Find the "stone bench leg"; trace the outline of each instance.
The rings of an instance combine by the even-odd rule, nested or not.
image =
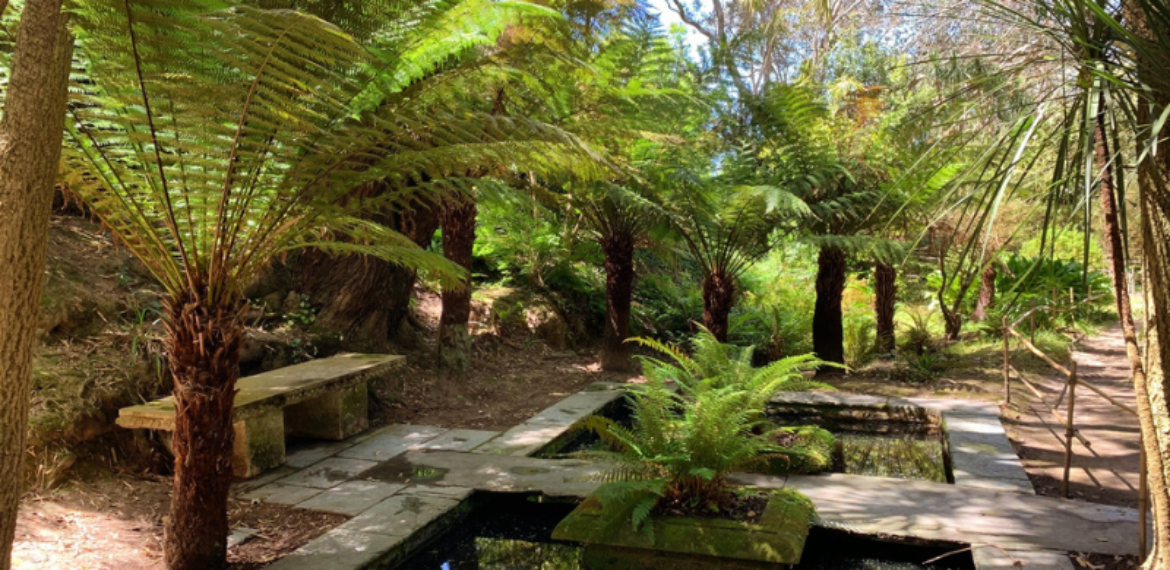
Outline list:
[[[368,393],[366,383],[362,382],[351,387],[331,391],[309,400],[285,408],[284,421],[288,433],[311,438],[335,440],[342,440],[362,432],[368,428]]]
[[[234,475],[239,478],[248,479],[283,464],[285,460],[285,430],[282,409],[276,408],[242,421],[234,422],[235,437],[232,460]]]

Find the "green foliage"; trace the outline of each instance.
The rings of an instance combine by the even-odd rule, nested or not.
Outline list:
[[[373,51],[329,23],[302,13],[196,1],[177,5],[146,0],[126,3],[104,0],[85,4],[78,12],[80,56],[86,73],[68,128],[71,141],[66,180],[122,243],[140,259],[174,298],[191,294],[212,305],[240,303],[242,288],[254,280],[274,257],[296,248],[313,247],[341,253],[363,253],[432,272],[451,281],[459,279],[462,270],[397,233],[355,216],[361,212],[409,203],[421,193],[467,189],[481,182],[464,176],[487,165],[522,166],[532,174],[589,170],[599,157],[566,132],[525,118],[499,116],[454,105],[459,90],[416,91],[411,79],[435,73],[455,48],[446,37],[426,34],[451,31],[449,25],[405,25],[423,15],[402,4],[389,7]],[[355,187],[377,180],[387,189],[370,199],[347,199]]]
[[[842,303],[845,358],[847,365],[853,368],[859,368],[869,363],[876,355],[876,338],[875,331],[876,323],[873,308],[873,287],[868,283],[852,278],[846,288]]]
[[[793,474],[814,474],[828,471],[832,468],[834,456],[838,445],[837,438],[831,432],[816,426],[797,426],[793,427],[781,427],[778,434],[784,442],[784,447],[799,451],[781,458],[773,458],[767,468],[767,472],[774,475]]]
[[[775,444],[781,429],[762,418],[768,403],[776,392],[824,386],[805,379],[800,372],[814,369],[820,362],[810,355],[786,358],[759,369],[751,368],[751,351],[720,343],[705,329],[693,339],[694,355],[688,356],[678,347],[643,339],[633,339],[666,354],[671,362],[643,357],[646,384],[626,388],[632,403],[632,424],[629,428],[597,415],[586,422],[614,451],[590,451],[582,454],[613,462],[617,466],[610,478],[643,483],[617,487],[623,495],[612,500],[635,501],[641,506],[651,495],[670,496],[686,503],[715,508],[726,487],[725,475],[732,470],[764,465],[778,458],[787,462],[793,456],[813,455],[812,451],[800,448],[785,448]],[[677,391],[666,386],[669,379],[677,386]],[[622,512],[642,513],[631,506]]]
[[[815,296],[808,294],[814,287],[816,271],[816,250],[810,245],[789,240],[782,242],[767,256],[745,272],[741,280],[743,289],[742,298],[732,313],[729,340],[732,344],[755,347],[755,362],[771,361],[790,355],[812,352],[811,336],[812,316],[814,312]]]
[[[1064,261],[1041,257],[1029,258],[1015,255],[1006,261],[1004,269],[997,274],[996,287],[1000,298],[991,321],[1007,316],[1010,325],[1034,307],[1045,306],[1049,309],[1036,311],[1032,320],[1037,327],[1046,328],[1072,325],[1079,316],[1082,321],[1094,313],[1112,308],[1113,299],[1111,282],[1107,276],[1097,271],[1087,271],[1080,262],[1073,260]]]

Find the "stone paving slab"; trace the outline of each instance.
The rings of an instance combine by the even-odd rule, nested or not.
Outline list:
[[[1136,554],[1138,531],[1137,510],[1009,492],[1001,492],[919,481],[838,474],[817,476],[793,476],[785,478],[748,474],[735,474],[734,482],[772,488],[787,486],[802,491],[816,504],[821,524],[869,535],[884,535],[910,539],[994,545],[1009,550],[1037,550],[1094,552],[1113,555]]]
[[[454,509],[460,504],[459,500],[431,495],[410,494],[392,496],[380,502],[337,528],[364,533],[406,537]]]
[[[549,407],[528,419],[526,423],[537,424],[572,425],[592,415],[615,400],[623,397],[624,392],[615,389],[586,392],[578,392]]]
[[[385,461],[445,434],[447,429],[431,426],[396,425],[384,429],[354,446],[339,452],[339,457],[372,461]]]
[[[295,505],[308,500],[322,492],[322,489],[293,485],[288,485],[277,483],[271,483],[246,493],[240,497],[246,500],[256,500],[271,503],[287,505]]]
[[[296,445],[290,450],[286,452],[285,464],[290,467],[298,469],[307,467],[334,455],[354,445],[353,440],[338,441],[316,442]]]
[[[472,452],[478,454],[487,454],[517,456],[529,456],[535,454],[572,429],[572,425],[550,424],[535,424],[525,423],[504,432],[498,436],[475,448]]]
[[[296,505],[299,508],[354,516],[363,512],[403,489],[406,485],[385,483],[374,481],[348,481],[318,494],[311,498]]]
[[[1006,434],[998,417],[985,415],[963,415],[956,413],[944,413],[945,432],[950,452],[954,480],[956,486],[1020,492],[1034,494],[1033,486]]]
[[[537,492],[552,497],[585,498],[600,484],[598,475],[602,474],[609,466],[589,461],[566,459],[553,460],[515,456],[455,453],[449,452],[409,452],[406,457],[412,464],[446,470],[443,478],[430,484],[438,487],[453,486],[493,492]]]
[[[469,451],[500,434],[500,432],[479,430],[461,429],[453,429],[421,445],[417,449],[452,451]]]
[[[972,550],[972,556],[977,570],[1018,570],[1022,568],[1028,570],[1075,570],[1075,567],[1067,554],[1063,552],[1043,551],[1005,551],[991,547],[977,547]]]
[[[537,453],[571,430],[575,424],[603,410],[624,396],[624,392],[619,389],[622,384],[597,382],[538,413],[523,423],[510,429],[471,451],[477,453],[518,456],[529,456]]]
[[[319,462],[309,467],[278,480],[275,484],[292,485],[307,487],[314,487],[322,490],[332,488],[353,478],[360,473],[376,465],[377,462],[351,458],[333,457]]]
[[[334,529],[310,542],[267,567],[268,570],[353,570],[365,568],[375,563],[386,554],[402,544],[404,537],[358,532],[339,529]]]
[[[397,494],[402,496],[417,495],[426,495],[460,501],[467,499],[474,493],[474,489],[463,487],[431,486],[430,485],[413,485],[407,487]]]

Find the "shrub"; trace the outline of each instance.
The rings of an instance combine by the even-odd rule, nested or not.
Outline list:
[[[732,470],[767,466],[774,461],[786,461],[808,455],[811,464],[820,460],[809,451],[813,446],[786,448],[776,443],[785,430],[764,419],[765,407],[776,392],[824,386],[804,378],[801,373],[822,363],[810,355],[787,358],[755,370],[750,366],[752,349],[743,349],[720,343],[705,329],[694,338],[695,354],[689,357],[676,347],[641,338],[637,341],[665,353],[672,362],[642,357],[647,384],[626,388],[632,403],[632,424],[628,428],[598,415],[586,421],[586,427],[596,432],[614,451],[589,451],[580,453],[615,463],[616,467],[609,475],[615,482],[598,489],[598,497],[607,511],[630,519],[637,530],[659,503],[688,505],[698,510],[718,512],[730,492],[725,476]],[[667,379],[677,383],[677,392],[667,387]]]

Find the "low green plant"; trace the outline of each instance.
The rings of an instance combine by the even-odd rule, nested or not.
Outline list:
[[[903,328],[899,336],[902,352],[918,355],[933,351],[933,341],[935,336],[932,321],[937,311],[933,308],[922,306],[902,306]]]
[[[751,351],[720,343],[705,329],[693,339],[694,353],[688,356],[677,347],[645,339],[632,339],[666,354],[672,362],[642,356],[647,383],[626,388],[632,404],[632,422],[629,428],[599,416],[588,419],[585,427],[595,432],[611,449],[582,452],[578,455],[597,458],[616,465],[606,476],[612,482],[598,489],[597,496],[607,513],[614,517],[607,524],[631,521],[634,527],[652,533],[652,525],[643,525],[659,502],[685,506],[691,510],[717,512],[731,492],[725,476],[734,470],[755,468],[809,454],[805,449],[783,447],[776,443],[784,429],[767,420],[764,415],[767,404],[778,391],[806,389],[825,385],[805,379],[801,373],[823,364],[811,355],[791,357],[757,369],[751,367]],[[677,391],[667,387],[668,380],[677,384]]]

